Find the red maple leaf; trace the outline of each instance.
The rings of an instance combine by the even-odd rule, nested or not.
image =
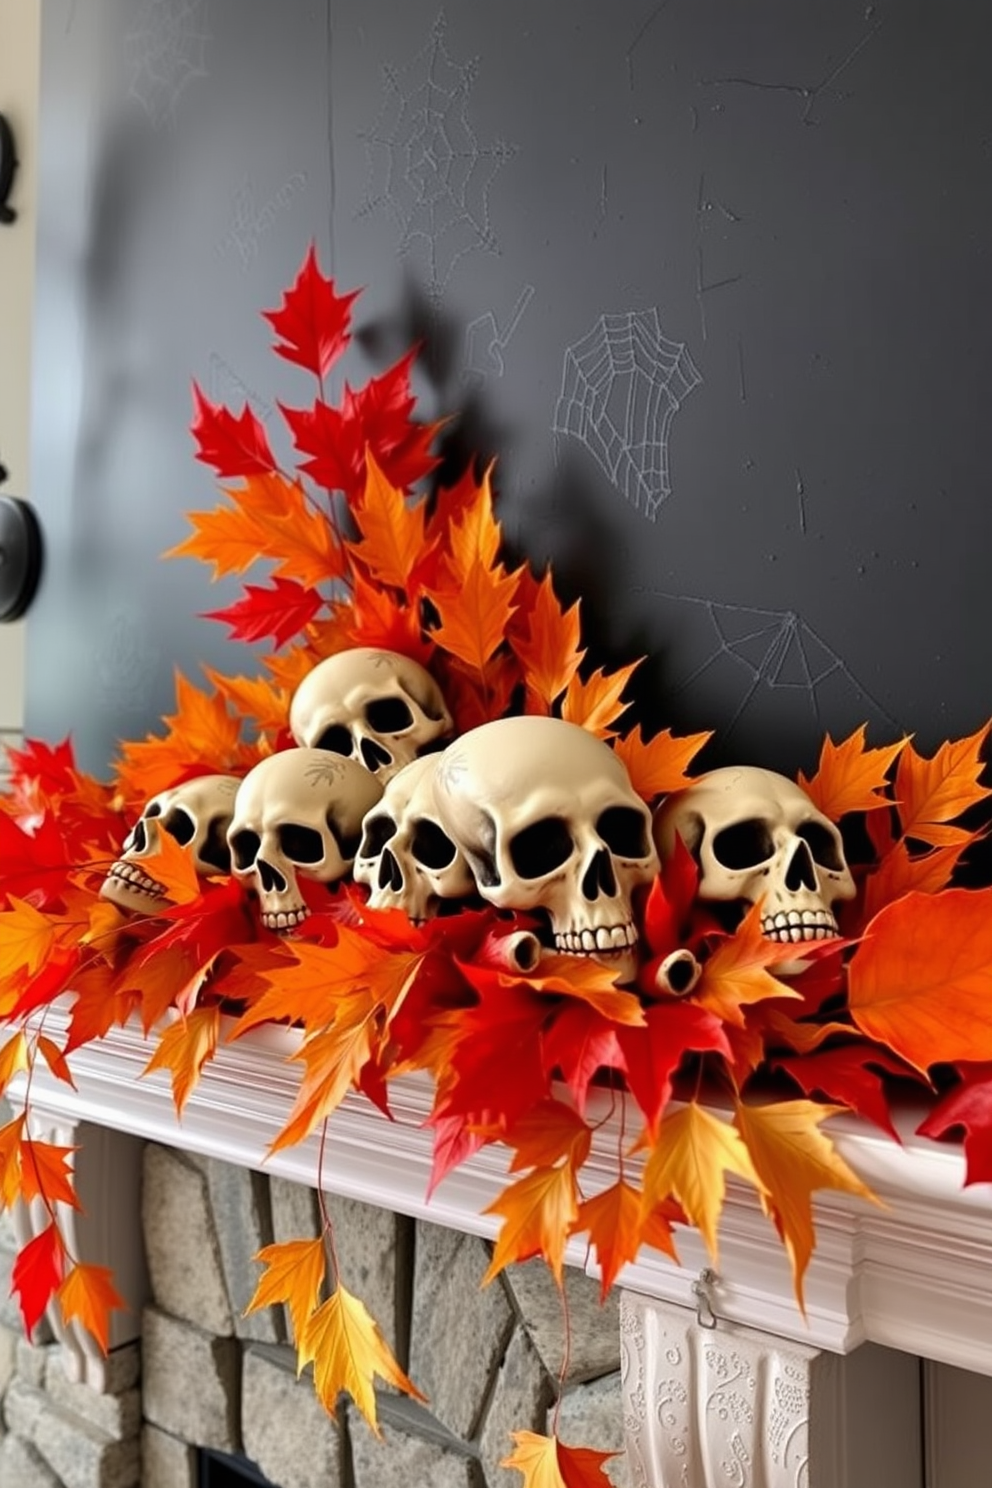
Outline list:
[[[617,1036],[623,1054],[629,1086],[646,1120],[649,1133],[654,1136],[672,1090],[672,1078],[687,1053],[718,1053],[729,1059],[731,1050],[723,1024],[713,1013],[691,1002],[667,1000],[647,1008],[644,1027],[618,1029]]]
[[[324,606],[324,598],[317,589],[303,585],[294,580],[276,576],[269,585],[246,584],[244,597],[224,609],[204,612],[203,617],[219,621],[230,626],[231,639],[252,643],[271,636],[277,646],[282,646],[302,631]]]
[[[52,1222],[20,1250],[13,1264],[11,1275],[11,1292],[17,1294],[26,1332],[30,1337],[41,1318],[55,1290],[62,1281],[64,1266],[64,1247],[56,1225]]]
[[[194,381],[193,387],[194,415],[190,428],[198,447],[195,458],[211,467],[221,477],[242,477],[269,473],[277,468],[264,427],[246,403],[240,416],[236,416],[224,406],[212,403]]]
[[[964,1131],[964,1150],[967,1164],[965,1180],[966,1186],[978,1182],[992,1182],[992,1063],[969,1063],[956,1066],[961,1082],[946,1095],[917,1129],[918,1134],[935,1140],[943,1138],[958,1130]]]
[[[311,243],[306,257],[292,286],[284,294],[279,310],[261,312],[282,340],[273,347],[279,355],[323,379],[350,343],[351,306],[361,292],[357,290],[339,296],[332,280],[320,272],[315,246]]]

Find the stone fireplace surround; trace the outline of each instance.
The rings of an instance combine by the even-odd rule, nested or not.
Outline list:
[[[381,1396],[382,1445],[346,1404],[332,1424],[295,1368],[282,1309],[241,1317],[259,1272],[250,1259],[261,1244],[316,1233],[317,1138],[265,1159],[296,1092],[293,1031],[269,1026],[219,1049],[178,1123],[165,1076],[140,1077],[151,1050],[135,1025],[74,1053],[75,1091],[36,1071],[30,1105],[37,1128],[77,1145],[77,1184],[86,1212],[76,1239],[84,1258],[109,1264],[134,1311],[118,1317],[107,1362],[76,1329],[54,1342],[24,1343],[12,1301],[0,1316],[0,1385],[6,1434],[0,1442],[0,1483],[25,1488],[194,1488],[194,1445],[247,1455],[280,1488],[382,1488],[389,1484],[519,1488],[519,1473],[498,1467],[513,1428],[544,1429],[562,1357],[563,1324],[553,1286],[539,1263],[513,1268],[485,1290],[479,1287],[497,1220],[482,1213],[500,1187],[506,1166],[498,1150],[482,1150],[428,1198],[430,1082],[410,1076],[391,1087],[393,1123],[356,1094],[332,1118],[323,1169],[347,1282],[366,1301],[404,1365],[431,1400],[429,1410],[394,1394]],[[610,1463],[610,1482],[644,1488],[903,1488],[919,1480],[917,1355],[992,1375],[992,1205],[987,1184],[964,1190],[961,1151],[912,1138],[915,1114],[906,1112],[904,1148],[851,1118],[830,1123],[842,1153],[884,1201],[877,1207],[828,1190],[816,1196],[818,1245],[807,1279],[807,1320],[796,1309],[785,1256],[750,1191],[731,1187],[722,1226],[718,1275],[700,1280],[708,1261],[694,1232],[679,1233],[680,1266],[649,1252],[620,1277],[619,1298],[602,1307],[580,1243],[567,1255],[572,1338],[559,1430],[566,1441],[628,1450]],[[606,1118],[591,1158],[593,1184],[612,1182],[616,1132]],[[21,1212],[17,1234],[0,1234],[0,1260],[7,1264],[41,1218]],[[45,1026],[54,1035],[67,1010],[57,1008]]]

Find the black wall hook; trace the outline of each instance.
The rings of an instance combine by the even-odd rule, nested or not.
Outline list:
[[[0,112],[0,222],[7,224],[14,223],[17,214],[8,204],[8,199],[12,186],[17,164],[13,132],[5,116]]]
[[[9,496],[0,495],[0,623],[11,622],[22,617],[31,603],[38,588],[42,565],[42,540],[40,527],[32,509],[28,503]],[[0,464],[0,484],[7,478],[7,471]]]

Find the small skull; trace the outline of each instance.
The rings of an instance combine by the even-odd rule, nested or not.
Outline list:
[[[290,707],[290,729],[297,744],[356,759],[384,783],[402,767],[423,754],[442,747],[452,730],[452,719],[438,685],[423,667],[404,655],[379,648],[363,647],[343,651],[319,662],[296,689]]]
[[[163,831],[187,848],[200,877],[229,873],[231,864],[226,838],[240,778],[217,774],[202,776],[157,794],[146,804],[139,819],[124,841],[121,858],[112,865],[101,888],[101,895],[123,910],[154,914],[169,903],[164,887],[145,871],[144,861],[159,852]]]
[[[623,763],[607,744],[577,725],[547,717],[512,717],[481,725],[451,744],[439,761],[434,787],[441,824],[466,855],[482,897],[502,909],[545,912],[554,948],[560,953],[593,958],[616,970],[622,980],[635,975],[637,939],[633,907],[634,890],[653,881],[660,865],[650,835],[651,814],[633,790]]]
[[[734,926],[747,906],[762,901],[762,934],[782,942],[801,943],[836,938],[839,933],[834,906],[855,896],[855,883],[847,863],[840,831],[793,781],[772,771],[751,767],[727,767],[704,774],[688,788],[668,797],[655,814],[654,835],[662,859],[669,858],[678,834],[701,869],[697,898],[708,904],[728,907]],[[804,969],[806,962],[782,963],[776,968],[789,974]]]
[[[436,916],[444,901],[465,899],[474,892],[474,880],[464,857],[440,824],[433,794],[433,781],[441,755],[428,755],[401,768],[386,785],[381,801],[368,813],[363,824],[363,838],[354,867],[355,880],[370,887],[369,905],[374,909],[401,908],[416,925]]]
[[[251,770],[238,789],[228,836],[234,874],[243,882],[252,884],[259,899],[262,923],[270,930],[284,934],[298,927],[310,913],[298,885],[298,876],[331,886],[348,874],[360,842],[362,818],[381,796],[382,787],[372,774],[353,761],[337,758],[321,750],[295,748],[270,755]]]

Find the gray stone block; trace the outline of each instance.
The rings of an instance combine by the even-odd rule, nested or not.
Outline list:
[[[8,1435],[0,1444],[0,1484],[15,1488],[63,1488],[58,1479],[34,1450],[25,1442],[16,1436]]]
[[[269,1184],[273,1239],[277,1243],[303,1239],[308,1240],[316,1238],[322,1233],[322,1226],[316,1189],[285,1179],[273,1176],[269,1180]]]
[[[0,1397],[3,1394],[14,1375],[16,1369],[17,1355],[17,1348],[22,1339],[13,1331],[6,1328],[0,1328]]]
[[[150,1143],[145,1152],[142,1198],[142,1220],[153,1302],[163,1311],[222,1336],[233,1335],[234,1321],[221,1262],[220,1247],[213,1221],[207,1181],[203,1173],[182,1155]]]
[[[563,1393],[558,1416],[558,1436],[565,1444],[620,1453],[605,1463],[604,1471],[613,1488],[631,1488],[631,1478],[625,1450],[621,1377],[619,1371],[589,1383],[573,1385]],[[549,1410],[545,1430],[552,1431],[553,1411]]]
[[[4,1400],[5,1416],[11,1431],[33,1448],[65,1488],[136,1488],[140,1481],[140,1451],[137,1436],[125,1441],[116,1441],[72,1412],[56,1409],[46,1392],[16,1378],[9,1387]]]
[[[513,1451],[512,1432],[520,1430],[543,1431],[546,1412],[552,1392],[552,1384],[525,1330],[519,1324],[515,1329],[500,1367],[479,1440],[479,1449],[488,1488],[519,1488],[520,1476],[516,1469],[502,1468],[499,1463]]]
[[[429,1409],[455,1434],[467,1439],[474,1434],[497,1367],[504,1353],[513,1322],[513,1313],[500,1279],[484,1288],[480,1285],[489,1261],[489,1253],[483,1241],[434,1224],[419,1222],[416,1229],[412,1322],[409,1372],[414,1383],[428,1398]]]
[[[138,1435],[142,1413],[141,1392],[136,1386],[117,1394],[99,1393],[86,1384],[70,1381],[66,1376],[60,1362],[52,1358],[45,1374],[45,1386],[52,1401],[61,1409],[73,1412],[114,1439],[122,1440]]]
[[[219,1451],[232,1452],[240,1451],[240,1346],[236,1339],[216,1337],[150,1308],[143,1314],[143,1392],[145,1419],[176,1436]]]
[[[409,1286],[396,1273],[402,1247],[400,1242],[402,1231],[407,1222],[395,1214],[379,1207],[336,1196],[328,1196],[327,1202],[334,1229],[335,1244],[343,1283],[349,1291],[359,1296],[378,1324],[385,1340],[395,1355],[401,1342],[405,1351],[407,1339],[406,1318],[400,1316],[400,1300],[409,1296]]]
[[[261,1269],[254,1259],[259,1250],[272,1242],[273,1236],[267,1176],[209,1157],[205,1164],[214,1222],[228,1294],[233,1312],[235,1332],[239,1337],[271,1343],[283,1343],[286,1337],[282,1307],[269,1307],[245,1316],[245,1310],[254,1292]]]
[[[147,1423],[142,1430],[141,1443],[141,1488],[196,1488],[196,1452],[192,1446]]]
[[[339,1423],[327,1414],[316,1395],[311,1375],[296,1378],[294,1350],[252,1345],[246,1349],[243,1362],[242,1401],[243,1451],[278,1488],[340,1488],[345,1481],[344,1443]]]
[[[56,1345],[48,1344],[34,1344],[22,1337],[17,1341],[15,1357],[16,1371],[19,1378],[31,1384],[41,1387],[44,1383],[49,1360]]]
[[[568,1382],[592,1379],[616,1371],[620,1365],[619,1300],[615,1289],[600,1306],[599,1281],[572,1267],[565,1267],[563,1277],[570,1324]],[[538,1259],[510,1266],[504,1274],[521,1319],[549,1373],[557,1379],[561,1370],[565,1349],[564,1319],[560,1297],[551,1272],[542,1259]]]
[[[355,1488],[429,1488],[475,1488],[477,1465],[472,1456],[457,1454],[434,1442],[407,1435],[391,1425],[381,1424],[382,1438],[378,1439],[358,1412],[349,1405],[348,1413]]]

